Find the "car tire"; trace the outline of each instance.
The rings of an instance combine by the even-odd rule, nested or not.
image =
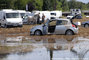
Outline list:
[[[85,24],[84,27],[87,28],[89,27],[89,24]]]
[[[35,33],[36,37],[37,36],[43,35],[42,34],[40,30],[36,30]]]
[[[66,35],[74,35],[74,32],[71,30],[67,30],[66,33]]]

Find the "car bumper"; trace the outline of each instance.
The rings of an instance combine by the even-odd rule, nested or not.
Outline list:
[[[14,23],[9,23],[11,24],[7,24],[7,26],[22,26],[24,24]]]
[[[80,28],[75,28],[74,30],[74,34],[78,34],[78,29]]]

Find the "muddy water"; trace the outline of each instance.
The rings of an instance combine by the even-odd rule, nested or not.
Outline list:
[[[89,60],[89,46],[88,48],[89,44],[89,40],[88,37],[84,38],[85,37],[75,37],[75,38],[73,37],[69,38],[71,37],[67,37],[67,39],[62,37],[63,38],[48,38],[44,37],[40,38],[36,37],[37,38],[30,37],[20,36],[16,37],[12,37],[0,36],[0,60],[21,60],[19,59],[24,60]]]

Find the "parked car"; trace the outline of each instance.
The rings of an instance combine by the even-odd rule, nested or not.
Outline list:
[[[78,19],[82,19],[82,15],[79,14],[78,16],[77,14],[75,18]]]
[[[73,25],[69,19],[54,19],[52,20],[46,20],[48,21],[44,24],[37,26],[34,27],[30,30],[30,34],[33,35],[39,35],[37,36],[41,35],[52,34],[62,34],[69,35],[73,35],[78,33],[78,28],[74,25]]]
[[[11,9],[12,10],[6,9],[2,10],[0,12],[0,26],[3,27],[13,26],[17,26],[22,27],[23,25],[22,19],[20,14],[18,12]]]
[[[67,16],[67,19],[71,19],[75,16],[71,14]]]
[[[83,21],[81,25],[84,27],[88,28],[89,26],[89,21],[85,21],[84,23]]]

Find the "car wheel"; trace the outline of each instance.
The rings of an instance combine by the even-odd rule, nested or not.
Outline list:
[[[41,35],[41,31],[37,30],[36,32],[35,30],[35,35],[40,36]]]
[[[89,24],[85,24],[84,27],[87,28],[89,27]]]
[[[66,33],[66,35],[74,35],[74,32],[71,30],[67,30]]]

